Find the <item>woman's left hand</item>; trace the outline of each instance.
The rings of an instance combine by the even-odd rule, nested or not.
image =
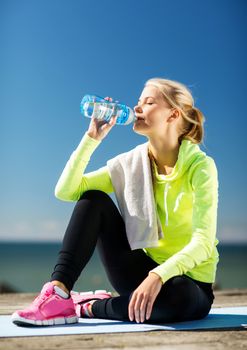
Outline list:
[[[128,309],[129,317],[130,321],[134,320],[138,323],[149,319],[151,314],[154,302],[156,298],[160,291],[163,284],[161,278],[156,273],[150,272],[148,276],[138,287],[133,293],[130,301]]]

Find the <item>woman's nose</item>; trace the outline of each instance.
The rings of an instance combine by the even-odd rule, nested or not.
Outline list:
[[[142,110],[140,106],[141,105],[136,105],[134,108],[134,112],[138,112],[136,113],[140,112],[138,113],[142,112]]]

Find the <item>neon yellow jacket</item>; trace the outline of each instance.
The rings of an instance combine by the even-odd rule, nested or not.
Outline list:
[[[199,145],[195,144],[188,140],[183,139],[179,149],[178,159],[171,174],[167,175],[158,174],[157,167],[154,161],[152,161],[154,180],[154,191],[156,206],[164,234],[164,238],[160,239],[158,247],[143,249],[151,258],[159,264],[153,271],[159,275],[164,283],[171,277],[184,274],[196,280],[211,283],[215,282],[216,269],[219,258],[217,247],[218,241],[216,237],[218,198],[218,175],[216,166],[213,159],[200,150]],[[68,160],[55,188],[55,196],[59,199],[66,201],[77,201],[86,190],[97,189],[111,194],[114,190],[107,165],[95,171],[84,173],[91,156],[101,142],[89,137],[86,132],[81,141]]]

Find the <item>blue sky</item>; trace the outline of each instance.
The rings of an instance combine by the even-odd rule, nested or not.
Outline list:
[[[161,77],[180,81],[189,86],[193,93],[197,107],[202,110],[206,118],[204,145],[200,148],[214,158],[218,169],[219,181],[218,237],[222,242],[247,241],[246,188],[246,104],[247,50],[246,45],[247,2],[243,0],[172,1],[160,0],[125,1],[101,0],[95,1],[73,0],[0,0],[0,57],[1,173],[0,240],[61,240],[75,204],[58,200],[54,195],[55,185],[70,155],[77,146],[89,126],[89,120],[80,115],[80,102],[83,95],[93,93],[103,96],[110,96],[133,107],[137,102],[146,80],[153,77]],[[107,159],[128,150],[147,139],[131,131],[133,126],[116,126],[95,152],[86,171],[92,171],[106,164]]]

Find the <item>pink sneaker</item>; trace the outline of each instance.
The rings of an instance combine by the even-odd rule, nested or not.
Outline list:
[[[58,324],[74,323],[79,322],[75,312],[75,309],[72,298],[70,297],[66,299],[58,295],[54,289],[54,285],[50,282],[47,282],[43,287],[40,293],[30,305],[29,307],[24,310],[18,310],[12,314],[12,322],[17,325],[24,326],[32,325],[37,326],[57,325]]]
[[[106,290],[96,290],[95,292],[91,291],[87,292],[83,292],[79,293],[74,291],[71,291],[71,297],[74,303],[75,307],[76,315],[79,317],[91,317],[88,311],[88,308],[92,301],[96,300],[100,300],[112,297],[112,296],[111,292],[106,292]]]

